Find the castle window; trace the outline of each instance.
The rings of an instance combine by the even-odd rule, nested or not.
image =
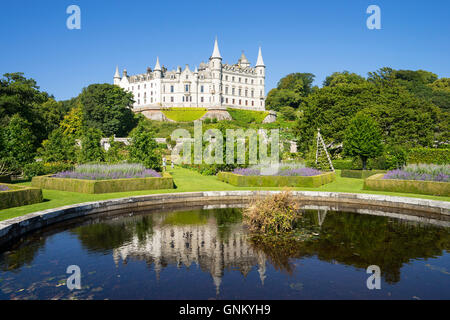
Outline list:
[[[252,78],[251,83],[252,84],[254,84],[254,80]]]
[[[225,90],[225,94],[228,94],[228,87],[226,85]]]
[[[204,101],[204,97],[201,97],[200,100],[202,104]]]
[[[262,75],[262,70],[260,70],[260,74]]]
[[[144,84],[144,89],[146,89],[146,84]]]
[[[186,80],[188,80],[188,78],[189,78],[187,74],[186,75]]]
[[[251,94],[252,99],[254,96],[254,91],[252,89]]]
[[[241,105],[241,100],[239,98],[239,105]]]
[[[254,101],[252,101],[252,106],[254,106]]]
[[[185,91],[188,92],[189,92],[189,86],[187,83],[185,86]]]
[[[248,90],[246,88],[245,93],[245,97],[249,96],[248,95]]]
[[[241,82],[241,78],[239,76],[238,82],[239,80],[239,84]]]
[[[262,85],[262,80],[260,80],[260,85]]]
[[[228,98],[225,99],[225,100],[228,105]]]
[[[227,82],[228,80],[228,76],[226,74],[225,79]]]
[[[243,90],[239,88],[238,95],[241,96],[242,91]]]
[[[140,85],[138,85],[138,90],[140,90]]]
[[[248,101],[246,99],[245,101],[245,105],[247,106],[248,105]]]
[[[232,77],[232,81],[234,82],[235,81],[235,77]]]
[[[174,91],[174,87],[172,84],[170,87],[170,92],[173,93]]]
[[[248,81],[247,77],[246,79],[245,77],[245,83],[249,82]]]
[[[171,96],[171,102],[174,102],[174,98],[175,97]]]
[[[200,92],[203,93],[204,91],[204,87],[202,84],[200,87]]]
[[[185,99],[185,98],[183,95],[182,100],[183,103]]]
[[[232,103],[234,106],[235,103],[235,99],[232,99]]]

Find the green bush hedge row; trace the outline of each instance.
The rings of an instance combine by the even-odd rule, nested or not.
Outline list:
[[[286,186],[291,187],[317,187],[334,181],[336,177],[334,172],[329,172],[314,176],[245,176],[236,174],[229,172],[219,172],[217,177],[220,180],[235,186],[242,187],[282,187]]]
[[[174,189],[173,179],[170,174],[165,172],[161,178],[154,177],[146,178],[115,179],[109,180],[91,180],[62,178],[55,178],[48,176],[37,176],[32,179],[32,186],[44,189],[50,189],[55,190],[75,192],[95,194],[143,190],[166,189]]]
[[[8,208],[32,204],[42,202],[43,200],[42,190],[37,188],[19,186],[10,184],[1,184],[7,186],[12,190],[4,191],[0,191],[0,209],[4,209]]]
[[[444,149],[422,148],[412,148],[408,153],[407,163],[423,163],[444,164],[450,164],[450,149]]]
[[[9,175],[0,175],[0,182],[3,183],[10,183],[11,181],[11,176]]]
[[[247,110],[241,109],[227,108],[227,110],[230,115],[233,119],[234,120],[243,123],[262,123],[263,121],[269,113],[268,111],[263,111]]]
[[[69,163],[63,162],[46,162],[48,163],[40,162],[34,162],[25,165],[23,171],[25,177],[30,178],[37,176],[44,175],[52,174],[64,171],[68,171],[73,169],[74,165]]]
[[[395,192],[408,193],[423,194],[439,196],[450,196],[450,183],[446,182],[423,181],[411,180],[383,179],[384,174],[376,174],[364,180],[364,185],[363,189],[366,190],[384,191]]]
[[[373,175],[381,173],[386,173],[386,171],[384,170],[349,170],[345,169],[341,171],[341,177],[352,178],[365,179]]]

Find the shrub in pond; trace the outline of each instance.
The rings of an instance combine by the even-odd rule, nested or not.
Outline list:
[[[295,200],[291,192],[285,190],[285,191],[254,200],[243,212],[244,223],[248,226],[250,232],[268,234],[278,234],[291,231],[294,227],[295,220],[301,216],[299,209],[299,205]]]

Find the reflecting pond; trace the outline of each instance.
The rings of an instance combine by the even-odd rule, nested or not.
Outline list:
[[[185,211],[154,212],[113,216],[100,216],[50,228],[23,238],[0,253],[0,299],[450,299],[450,228],[434,224],[402,220],[390,217],[329,210],[317,207],[319,209],[305,209],[299,228],[302,236],[279,238],[251,237],[242,223],[242,212],[240,208],[200,209]],[[69,276],[66,272],[68,265],[78,265],[81,271],[81,289],[69,290],[65,283]],[[367,280],[371,275],[365,271],[370,264],[379,266],[381,273],[381,289],[368,290]]]

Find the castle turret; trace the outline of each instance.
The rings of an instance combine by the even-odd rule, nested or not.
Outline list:
[[[212,88],[211,93],[213,97],[212,105],[216,106],[220,106],[222,103],[222,82],[221,84],[222,78],[222,57],[221,57],[218,45],[217,36],[215,40],[213,52],[210,58],[210,65],[212,81]]]
[[[261,47],[259,47],[258,57],[256,62],[255,69],[257,77],[257,81],[258,91],[257,93],[260,100],[258,108],[259,107],[265,107],[265,99],[264,101],[265,94],[264,90],[265,86],[265,66],[262,55]]]
[[[119,85],[120,83],[120,79],[121,79],[120,77],[119,70],[118,66],[116,66],[116,70],[114,76],[114,83],[115,85]]]
[[[154,72],[155,78],[161,78],[162,76],[162,71],[159,60],[159,57],[157,57],[157,60],[154,68]]]

